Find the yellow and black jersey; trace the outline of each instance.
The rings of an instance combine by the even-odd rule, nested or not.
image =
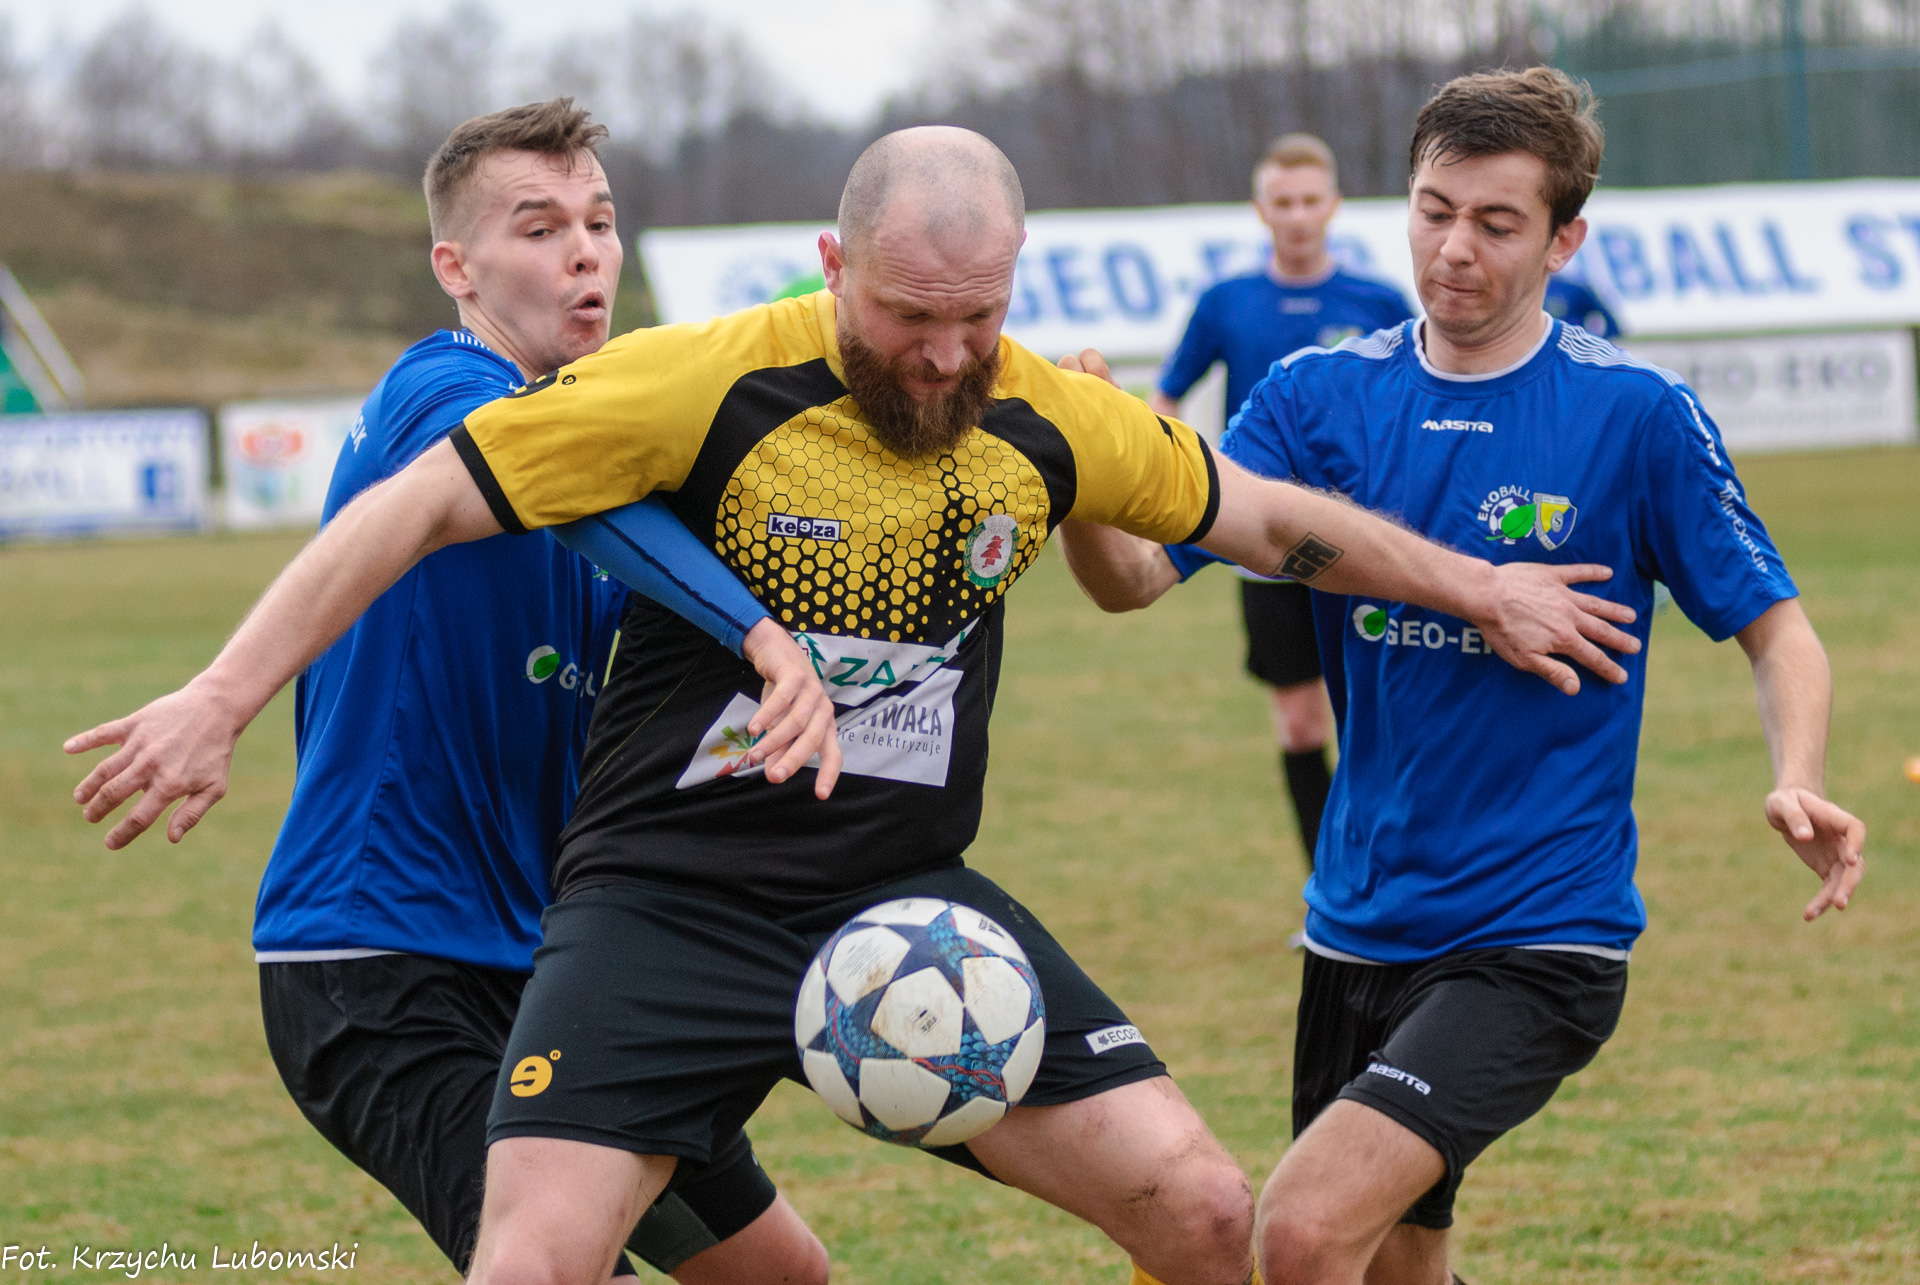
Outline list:
[[[636,596],[590,733],[578,803],[556,857],[556,892],[633,878],[705,884],[781,908],[820,904],[921,868],[956,862],[976,831],[987,760],[986,726],[997,680],[1003,596],[1063,518],[1100,522],[1162,542],[1193,542],[1210,529],[1219,500],[1212,456],[1195,432],[1097,378],[1062,371],[1003,336],[995,403],[953,451],[935,460],[905,460],[880,445],[842,381],[831,293],[823,292],[692,325],[641,330],[470,416],[452,440],[500,523],[513,532],[562,523],[659,493],[808,650],[835,700],[846,772],[831,801],[813,800],[811,772],[772,787],[745,766],[746,731],[762,686],[750,667],[694,627]]]

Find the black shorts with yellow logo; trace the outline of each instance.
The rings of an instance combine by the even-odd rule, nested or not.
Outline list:
[[[805,1083],[794,1039],[794,1010],[803,975],[817,950],[850,918],[873,905],[903,897],[938,897],[973,907],[1003,925],[1027,953],[1038,978],[1048,1020],[1045,1051],[1023,1106],[1056,1105],[1164,1074],[1166,1069],[1117,1005],[1079,968],[1032,914],[982,874],[956,864],[906,877],[821,909],[777,919],[714,892],[635,881],[583,888],[547,909],[534,977],[524,995],[493,1101],[487,1141],[524,1136],[568,1139],[704,1164],[727,1150],[780,1078]],[[944,1158],[985,1173],[964,1146],[932,1149]]]

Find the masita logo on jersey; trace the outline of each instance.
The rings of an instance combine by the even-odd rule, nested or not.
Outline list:
[[[1545,549],[1554,550],[1564,545],[1574,528],[1579,510],[1568,497],[1533,492],[1521,486],[1502,486],[1488,493],[1478,509],[1478,519],[1490,532],[1484,539],[1512,545],[1532,534]]]

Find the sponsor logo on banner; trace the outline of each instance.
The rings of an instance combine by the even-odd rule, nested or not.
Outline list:
[[[253,503],[264,508],[280,508],[298,499],[300,477],[297,468],[307,451],[309,437],[299,426],[267,419],[249,426],[237,435],[235,443],[240,467],[234,470],[233,486]]]
[[[1520,486],[1502,486],[1489,493],[1478,508],[1478,520],[1488,528],[1487,542],[1498,541],[1510,546],[1532,535],[1545,548],[1551,551],[1560,548],[1572,534],[1579,511],[1568,497],[1536,493]]]

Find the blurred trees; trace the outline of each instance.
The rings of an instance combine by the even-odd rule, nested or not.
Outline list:
[[[636,13],[611,28],[564,33],[539,49],[505,49],[498,22],[481,0],[458,0],[437,18],[401,18],[374,62],[366,102],[345,103],[280,31],[266,27],[231,61],[193,49],[137,8],[111,23],[69,57],[29,64],[0,30],[0,167],[218,170],[239,173],[360,167],[415,179],[426,157],[459,119],[514,102],[570,92],[614,130],[606,158],[628,225],[830,217],[849,162],[879,130],[930,120],[969,125],[996,139],[1018,165],[1035,208],[1239,199],[1252,161],[1272,135],[1295,128],[1321,133],[1341,156],[1344,188],[1357,196],[1401,190],[1412,118],[1435,85],[1464,70],[1550,61],[1595,81],[1609,130],[1607,181],[1640,185],[1784,177],[1784,79],[1777,72],[1791,0],[944,0],[920,79],[867,127],[839,128],[810,119],[742,35],[697,14]],[[1821,0],[1800,5],[1810,54],[1815,174],[1920,173],[1920,0]]]

